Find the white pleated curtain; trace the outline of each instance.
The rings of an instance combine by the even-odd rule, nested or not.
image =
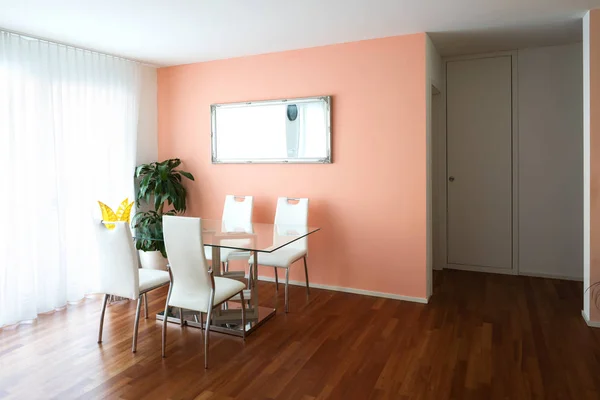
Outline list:
[[[97,199],[115,206],[125,197],[132,199],[138,117],[139,79],[139,65],[133,62],[84,50],[26,38],[0,30],[0,211],[0,327],[34,319],[38,314],[61,308],[95,290],[98,274],[95,240],[91,226]]]

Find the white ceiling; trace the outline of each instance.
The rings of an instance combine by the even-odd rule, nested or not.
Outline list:
[[[600,6],[599,0],[290,0],[0,0],[0,28],[159,65],[173,65],[308,47],[419,32],[430,32],[436,46],[443,55],[469,53],[565,43],[579,41],[581,37],[581,18],[585,11]]]

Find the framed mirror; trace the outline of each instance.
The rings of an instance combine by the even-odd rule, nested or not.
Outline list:
[[[331,96],[317,97],[221,104],[211,104],[211,127],[212,163],[332,163],[330,118]]]

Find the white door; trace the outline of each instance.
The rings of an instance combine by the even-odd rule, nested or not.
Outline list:
[[[447,261],[449,267],[492,270],[512,268],[512,76],[511,55],[447,62]]]

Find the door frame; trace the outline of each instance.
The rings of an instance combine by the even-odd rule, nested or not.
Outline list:
[[[452,269],[515,275],[519,274],[519,173],[519,147],[518,104],[518,50],[507,51],[448,57],[442,58],[445,81],[445,86],[443,102],[444,110],[443,123],[438,132],[434,132],[441,136],[437,140],[442,142],[436,148],[438,152],[437,156],[440,167],[437,171],[434,184],[438,186],[441,192],[436,205],[440,219],[437,224],[439,230],[438,234],[439,240],[437,252],[437,262],[434,269]],[[447,257],[447,240],[448,236],[447,221],[448,210],[447,205],[447,124],[447,62],[486,58],[499,57],[502,56],[511,56],[512,110],[512,133],[511,137],[512,159],[512,264],[510,269],[450,264]]]

